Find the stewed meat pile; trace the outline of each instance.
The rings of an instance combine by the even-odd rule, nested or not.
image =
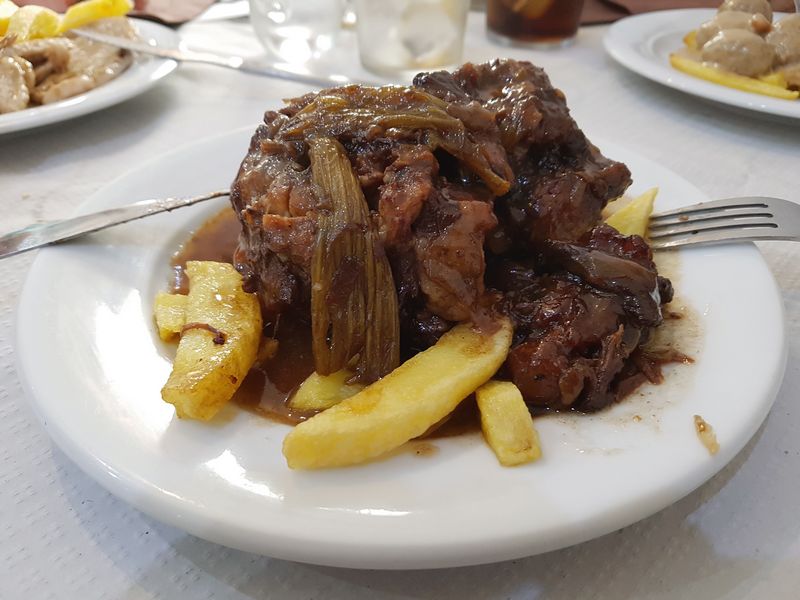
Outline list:
[[[251,289],[258,292],[268,321],[284,313],[312,317],[317,370],[353,366],[361,381],[375,380],[402,358],[428,347],[457,322],[470,321],[484,327],[498,312],[510,317],[515,327],[514,343],[501,374],[516,383],[530,407],[593,411],[613,402],[647,379],[656,380],[661,375],[642,347],[662,320],[661,307],[673,296],[670,282],[657,274],[649,246],[639,236],[623,236],[601,222],[601,211],[608,201],[622,195],[632,180],[626,165],[606,158],[587,139],[570,115],[562,92],[554,88],[543,70],[527,62],[499,60],[484,64],[466,64],[454,72],[422,73],[410,87],[369,88],[349,85],[293,99],[281,110],[267,112],[255,134],[232,189],[232,204],[242,223],[242,233],[235,261]],[[319,360],[317,353],[336,352],[345,349],[338,358]]]

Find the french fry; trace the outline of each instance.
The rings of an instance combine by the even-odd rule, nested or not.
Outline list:
[[[431,348],[414,356],[384,377],[357,394],[297,425],[284,439],[283,452],[291,469],[309,469],[346,466],[364,462],[397,448],[407,441],[420,435],[451,412],[460,402],[493,375],[506,358],[512,337],[511,321],[503,319],[494,333],[481,333],[468,324],[458,325],[445,335]]]
[[[156,297],[154,305],[154,317],[160,338],[164,341],[172,341],[180,336],[181,331],[186,322],[186,309],[188,296],[180,294],[159,293]]]
[[[784,74],[779,71],[774,72],[766,75],[763,75],[758,78],[760,81],[786,89],[788,88],[787,80]]]
[[[229,264],[206,261],[189,261],[185,269],[191,283],[186,302],[185,323],[170,376],[162,390],[162,398],[175,406],[178,417],[210,420],[232,396],[255,361],[258,352],[262,326],[259,302],[255,295],[243,291],[241,275]]]
[[[7,31],[11,17],[18,9],[16,4],[10,0],[0,0],[0,36],[4,36]]]
[[[632,202],[635,198],[625,195],[609,201],[602,210],[601,214],[601,218],[603,221],[607,221],[609,217],[623,208]]]
[[[683,41],[686,47],[690,50],[697,50],[697,44],[696,40],[697,30],[691,30],[684,36]]]
[[[59,14],[45,7],[32,5],[27,5],[21,7],[10,15],[6,35],[15,35],[17,43],[33,39],[53,37],[58,33],[60,22]]]
[[[658,188],[653,188],[648,190],[641,195],[631,201],[621,209],[614,212],[606,219],[606,223],[611,226],[624,235],[638,235],[645,238],[647,232],[649,220],[653,210],[654,201],[658,192]]]
[[[789,100],[796,100],[800,96],[800,92],[790,90],[764,81],[727,72],[676,54],[670,54],[670,63],[673,67],[687,74],[721,85],[753,93]]]
[[[503,466],[513,466],[534,461],[541,457],[541,450],[537,433],[534,427],[532,418],[519,390],[512,382],[490,381],[477,389],[476,394],[477,402],[480,413],[482,430],[487,443]]]
[[[288,403],[291,408],[304,411],[320,411],[325,410],[354,395],[364,389],[365,385],[357,383],[348,384],[347,381],[353,377],[353,372],[343,369],[328,375],[324,375],[314,372],[301,384]]]
[[[123,16],[133,9],[133,3],[129,0],[87,0],[73,5],[68,8],[62,19],[59,32],[64,32],[74,28],[81,27],[89,23],[100,19],[112,17]]]

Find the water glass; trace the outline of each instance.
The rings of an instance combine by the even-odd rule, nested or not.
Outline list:
[[[470,0],[356,0],[356,25],[361,63],[369,70],[385,76],[400,76],[407,77],[421,71],[455,66],[461,62],[464,35]]]
[[[319,57],[332,47],[341,27],[345,4],[344,0],[249,0],[250,8],[250,20],[259,39],[268,51],[283,61],[292,64],[302,64]]]

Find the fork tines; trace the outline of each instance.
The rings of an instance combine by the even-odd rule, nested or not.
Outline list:
[[[712,201],[654,215],[650,218],[649,231],[650,245],[655,249],[665,249],[692,244],[715,243],[738,240],[781,239],[794,239],[800,228],[794,228],[790,234],[785,227],[794,223],[800,224],[800,205],[780,199],[761,197],[746,197]]]

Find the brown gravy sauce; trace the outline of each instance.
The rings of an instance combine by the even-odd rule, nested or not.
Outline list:
[[[265,335],[278,341],[279,350],[274,357],[254,365],[235,394],[233,399],[239,406],[257,414],[285,423],[295,424],[308,418],[314,414],[293,410],[286,404],[291,395],[301,382],[312,373],[314,369],[309,325],[282,317],[279,322],[265,324]],[[241,228],[234,212],[227,208],[203,224],[182,246],[170,261],[173,269],[171,288],[172,293],[188,293],[188,279],[185,273],[186,261],[205,260],[230,263],[236,249]]]
[[[205,222],[180,248],[170,261],[173,273],[169,288],[172,293],[187,294],[189,289],[187,277],[185,273],[185,265],[187,261],[193,260],[231,263],[234,252],[238,244],[238,239],[241,227],[235,214],[231,209],[227,208]]]
[[[275,323],[265,323],[264,336],[278,340],[278,351],[276,355],[253,366],[234,396],[233,401],[244,409],[281,423],[296,424],[309,418],[316,413],[294,410],[287,405],[295,390],[314,370],[310,323],[283,314]],[[186,262],[192,260],[206,260],[230,263],[238,244],[240,225],[234,213],[228,207],[203,224],[176,252],[171,260],[173,272],[170,284],[172,293],[188,294],[188,279],[185,273]],[[471,395],[443,420],[433,426],[420,437],[425,439],[457,436],[480,430],[480,418],[475,397]],[[670,348],[661,358],[658,363],[679,362],[694,362],[691,358]],[[664,327],[681,319],[684,315],[666,310]],[[547,409],[533,409],[534,416],[553,412]]]

